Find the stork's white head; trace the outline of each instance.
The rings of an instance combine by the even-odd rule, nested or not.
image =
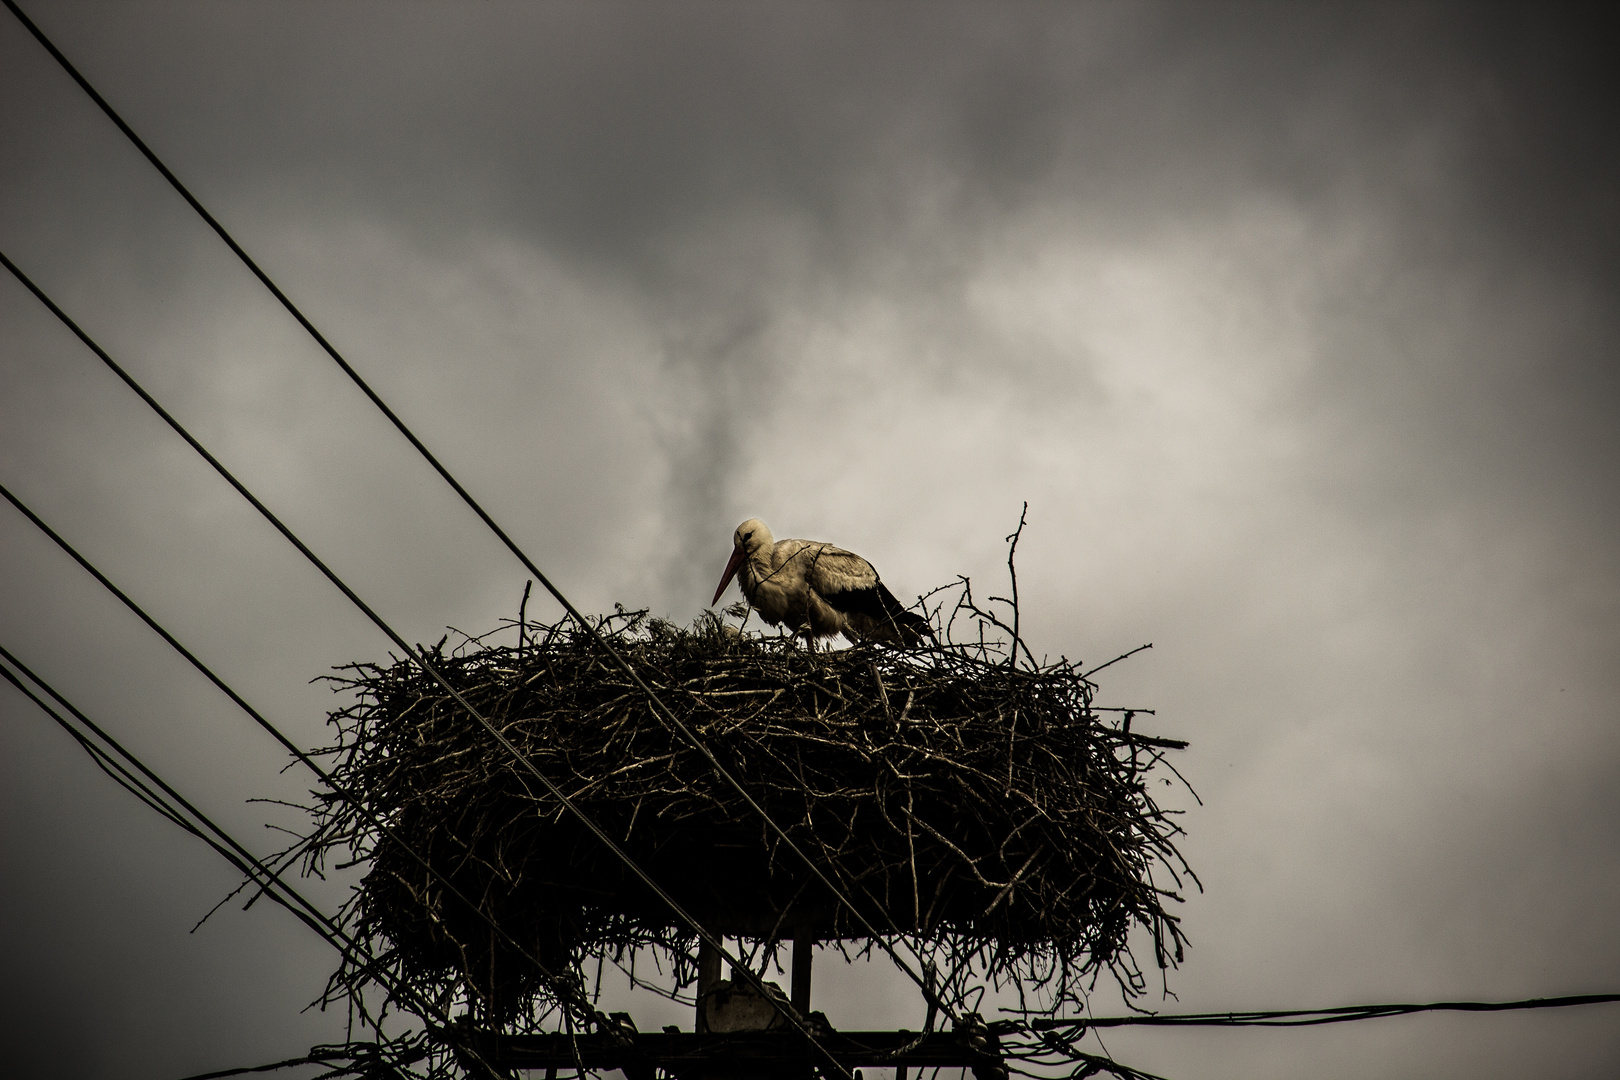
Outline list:
[[[774,545],[774,538],[768,526],[759,518],[750,518],[738,526],[734,534],[734,549],[710,606],[717,602],[744,561],[755,552]]]
[[[738,526],[734,534],[734,548],[750,555],[762,548],[774,545],[774,538],[770,528],[759,518],[750,518]]]

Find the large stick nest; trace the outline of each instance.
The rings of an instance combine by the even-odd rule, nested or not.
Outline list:
[[[983,635],[967,646],[949,642],[957,614],[995,622],[974,606],[963,582],[964,603],[938,624],[940,643],[920,650],[810,651],[792,638],[754,636],[707,615],[689,630],[623,610],[587,632],[571,624],[525,625],[519,644],[499,647],[473,638],[432,658],[462,695],[710,931],[772,943],[801,929],[860,948],[868,926],[929,960],[946,997],[961,1000],[974,976],[1036,992],[1046,1010],[1074,1001],[1077,986],[1108,969],[1130,993],[1143,988],[1128,942],[1137,928],[1150,936],[1159,967],[1179,959],[1183,936],[1166,906],[1186,869],[1172,842],[1179,829],[1147,792],[1148,771],[1181,743],[1132,732],[1130,713],[1093,708],[1094,686],[1074,663],[1013,662]],[[345,798],[326,794],[308,848],[316,859],[343,847],[371,865],[345,915],[399,978],[442,1002],[467,1001],[497,1024],[540,1017],[558,998],[534,961],[582,988],[585,959],[655,948],[681,985],[692,978],[693,933],[454,699],[411,661],[347,666],[336,681],[355,701],[331,716],[339,737],[329,751],[336,783],[485,911],[521,948],[517,951]],[[860,912],[859,919],[836,899],[699,752],[666,721],[599,642],[618,651]],[[353,989],[368,976],[346,969],[334,980]]]

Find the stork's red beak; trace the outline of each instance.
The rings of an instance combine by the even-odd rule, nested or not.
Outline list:
[[[725,569],[723,576],[711,602],[711,606],[717,603],[745,558],[744,550],[740,547],[735,547],[732,555]]]

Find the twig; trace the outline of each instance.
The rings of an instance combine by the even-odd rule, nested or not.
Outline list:
[[[519,620],[519,651],[520,657],[526,652],[527,642],[526,606],[533,586],[533,579],[527,580],[520,603]]]
[[[883,711],[886,717],[892,720],[892,711],[886,689],[875,661],[869,664],[869,669],[871,673]]]
[[[1014,666],[1018,647],[1021,643],[1019,628],[1019,603],[1015,561],[1016,548],[1025,524],[1028,504],[1026,499],[1022,505],[1018,527],[1004,540],[1010,544],[1007,561],[1011,586],[1012,598],[1011,603],[1013,614],[1013,647],[1009,656],[1009,666]]]
[[[1092,675],[1136,654],[1147,649],[1151,649],[1154,645],[1149,642],[1126,652],[1103,664],[1084,672],[1081,677],[1088,678]],[[1130,710],[1137,712],[1151,712],[1151,710]]]

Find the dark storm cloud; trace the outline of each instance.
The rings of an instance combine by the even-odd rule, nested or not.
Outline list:
[[[1040,203],[1123,230],[1223,216],[1239,201],[1270,195],[1330,216],[1374,203],[1400,233],[1404,260],[1438,263],[1477,280],[1533,276],[1592,296],[1548,374],[1569,384],[1573,408],[1612,409],[1615,387],[1599,359],[1613,343],[1598,302],[1612,270],[1613,95],[1604,94],[1600,22],[1576,11],[1482,15],[1469,6],[1340,8],[981,5],[883,7],[708,5],[653,9],[600,5],[487,10],[453,21],[428,8],[401,9],[380,24],[366,8],[207,7],[179,25],[131,13],[79,47],[85,63],[206,193],[245,201],[242,225],[252,237],[252,205],[297,192],[298,212],[332,218],[384,214],[441,249],[470,228],[526,237],[626,276],[660,308],[678,376],[697,379],[709,420],[693,425],[682,476],[727,475],[736,432],[723,425],[760,399],[737,399],[749,363],[765,393],[773,359],[738,337],[832,275],[861,278],[898,251],[945,297],[959,290],[968,252],[1018,209]],[[25,116],[87,124],[84,103],[54,86]],[[1581,431],[1607,457],[1616,449],[1587,423]],[[83,194],[70,184],[62,196],[82,215]],[[174,59],[159,67],[140,60],[158,50]],[[104,231],[118,247],[128,219]],[[714,529],[712,509],[693,528]],[[920,195],[941,205],[920,214]]]
[[[588,253],[617,253],[639,272],[663,268],[655,255],[671,232],[767,204],[808,216],[822,245],[865,247],[904,204],[908,187],[936,172],[953,181],[967,212],[1060,193],[1172,216],[1218,211],[1235,196],[1271,189],[1304,200],[1363,185],[1403,199],[1434,238],[1528,250],[1557,265],[1611,266],[1616,212],[1605,197],[1615,166],[1602,19],[1576,11],[1483,13],[1479,8],[1052,5],[562,7],[498,9],[451,21],[429,7],[402,8],[380,25],[367,8],[209,7],[175,23],[107,12],[106,30],[77,43],[84,63],[180,159],[195,153],[207,184],[298,183],[301,169],[321,178],[318,200],[433,197],[453,228],[473,217],[523,224]],[[7,114],[30,130],[103,124],[58,78],[27,83],[33,109]],[[160,50],[174,59],[160,66],[142,61]],[[12,49],[33,48],[11,28]],[[441,222],[414,222],[429,237]]]

